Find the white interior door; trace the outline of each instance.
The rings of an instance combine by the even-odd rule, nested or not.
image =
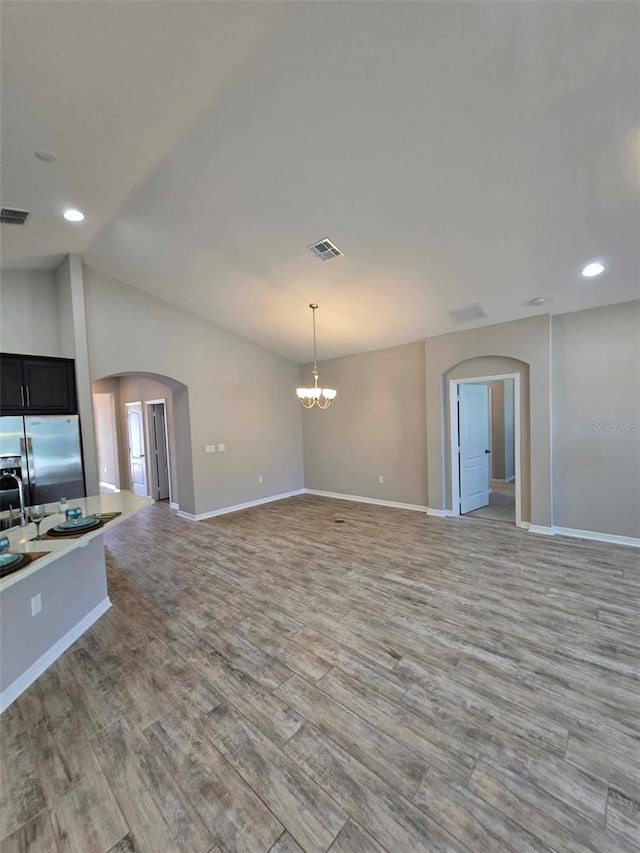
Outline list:
[[[129,456],[132,490],[136,495],[147,496],[147,491],[145,451],[142,407],[141,403],[126,404],[127,425],[129,446]]]
[[[459,429],[460,463],[460,497],[462,514],[481,508],[489,504],[490,462],[489,403],[489,390],[487,384],[461,383],[459,387]]]

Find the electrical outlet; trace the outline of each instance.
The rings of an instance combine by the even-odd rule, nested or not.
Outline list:
[[[379,484],[383,484],[384,483],[384,479],[383,475],[378,475],[378,482]]]
[[[40,592],[37,595],[31,598],[31,608],[32,616],[34,616],[41,612],[42,608],[42,598]]]
[[[214,445],[206,445],[205,448],[205,453],[208,454],[215,453],[216,451],[216,446]]]
[[[263,483],[263,475],[259,475],[257,479],[258,483],[261,484]]]
[[[217,448],[219,453],[223,453],[226,451],[226,447],[225,444],[218,444],[218,446]]]

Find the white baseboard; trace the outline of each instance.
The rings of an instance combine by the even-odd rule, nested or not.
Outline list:
[[[295,496],[306,493],[304,489],[293,491],[270,496],[236,505],[221,508],[204,513],[194,514],[178,510],[177,515],[182,518],[193,521],[199,521],[227,514]]]
[[[440,517],[442,518],[447,517],[453,517],[453,511],[446,509],[439,509],[427,507],[426,512],[428,516]]]
[[[530,533],[536,533],[536,534],[552,536],[554,535],[554,527],[538,525],[530,523],[528,528]]]
[[[112,606],[110,600],[107,596],[52,646],[21,675],[0,693],[0,714],[4,711],[39,677],[102,615]]]
[[[310,489],[305,489],[304,492],[306,494],[340,500],[370,504],[399,509],[413,510],[414,511],[428,512],[428,507],[422,505],[418,505],[353,495],[348,494],[336,493]]]
[[[169,503],[170,508],[175,510],[179,510],[179,504],[176,502],[170,502],[170,505]]]
[[[558,535],[604,542],[623,545],[640,548],[640,538],[584,530],[559,527],[554,526],[553,530],[554,534]]]
[[[534,525],[530,525],[529,532],[552,536],[556,535],[617,544],[633,547],[640,548],[640,538],[630,537],[621,535],[602,533],[601,532],[559,527],[558,526],[548,527]]]
[[[118,493],[121,489],[114,484],[101,481],[99,483],[99,488],[107,490],[111,492]]]

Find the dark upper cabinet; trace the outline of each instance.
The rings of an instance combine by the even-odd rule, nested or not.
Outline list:
[[[18,356],[0,356],[0,406],[4,412],[5,409],[17,410],[21,409],[25,406],[24,392],[22,359]]]
[[[4,355],[0,356],[0,408],[3,414],[45,414],[49,413],[72,414],[77,413],[77,405],[74,362],[70,360],[30,356]]]

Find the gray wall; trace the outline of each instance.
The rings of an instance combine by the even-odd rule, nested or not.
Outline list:
[[[305,483],[307,488],[427,506],[427,457],[426,440],[424,342],[321,362],[320,367],[321,384],[338,389],[338,397],[327,411],[310,410],[303,412]],[[301,384],[312,384],[311,365],[301,368]],[[378,474],[384,476],[384,484],[378,484]]]
[[[490,391],[491,433],[491,479],[505,480],[505,414],[504,381],[497,380],[488,383]]]
[[[509,480],[515,475],[514,456],[514,383],[512,379],[489,381],[491,405],[491,431],[492,469],[491,474],[493,480]]]
[[[53,272],[36,270],[2,270],[0,274],[0,351],[13,353],[59,357],[64,355],[61,345],[61,333],[58,313],[56,284]]]
[[[640,301],[552,317],[552,321],[554,522],[556,526],[640,537]]]
[[[115,394],[109,392],[103,393],[93,392],[94,418],[100,483],[106,483],[117,488],[121,488],[118,434],[116,417],[117,399]]]
[[[302,441],[302,419],[295,389],[299,382],[299,368],[294,363],[135,289],[86,265],[84,269],[89,356],[92,380],[127,373],[155,374],[157,379],[167,376],[181,384],[179,391],[173,390],[179,503],[184,511],[200,513],[303,488]],[[204,445],[225,443],[226,453],[205,454]],[[181,399],[189,397],[186,412]],[[256,481],[261,474],[265,480],[260,484]]]
[[[510,481],[515,477],[515,419],[514,384],[513,380],[505,380],[504,385],[504,424],[505,432],[504,436],[505,450],[505,480]]]

